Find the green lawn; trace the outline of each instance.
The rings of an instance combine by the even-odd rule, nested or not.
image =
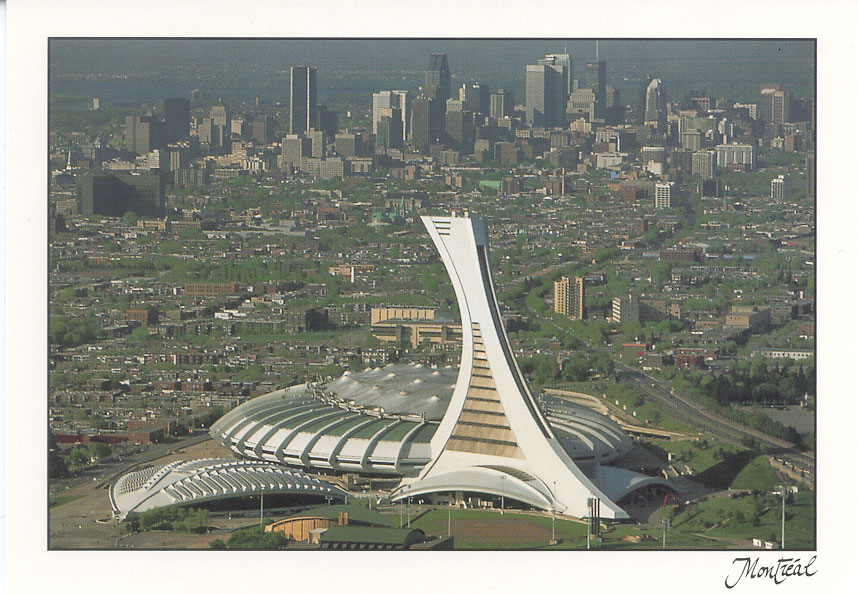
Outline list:
[[[49,498],[49,506],[52,507],[62,505],[78,499],[82,497],[82,495],[58,495]]]
[[[750,495],[736,499],[724,498],[713,499],[690,506],[677,515],[673,521],[673,531],[689,533],[699,532],[712,536],[747,540],[753,538],[780,541],[781,525],[781,498],[767,491],[757,496]],[[794,497],[794,502],[786,504],[786,521],[785,530],[788,549],[806,549],[814,547],[815,504],[813,491],[799,491]]]
[[[739,448],[717,442],[709,442],[705,449],[700,447],[696,442],[688,440],[681,441],[653,440],[646,446],[666,461],[668,452],[674,455],[673,463],[679,471],[684,471],[686,466],[690,467],[695,474],[700,473],[720,462],[716,458],[720,448],[730,455],[739,452]]]
[[[510,512],[501,515],[498,511],[466,510],[454,509],[450,511],[450,524],[454,538],[454,546],[456,550],[497,549],[515,550],[552,548],[569,549],[585,549],[587,529],[586,524],[555,518],[555,537],[559,542],[554,546],[549,545],[552,520],[550,516],[535,516]],[[448,526],[448,510],[431,510],[410,523],[411,527],[420,529],[429,535],[446,535]]]

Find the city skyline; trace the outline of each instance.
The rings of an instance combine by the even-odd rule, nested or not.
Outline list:
[[[526,104],[525,91],[525,75],[523,69],[516,69],[517,74],[506,77],[498,75],[485,76],[474,70],[474,76],[465,66],[470,60],[457,51],[456,45],[445,45],[441,39],[424,40],[426,45],[407,58],[408,63],[413,63],[418,66],[411,72],[403,71],[397,82],[396,77],[386,75],[377,82],[368,83],[357,89],[350,85],[351,80],[359,79],[361,75],[356,75],[352,79],[342,78],[337,82],[333,80],[340,75],[331,67],[331,63],[325,64],[323,60],[316,60],[310,53],[306,52],[294,60],[295,65],[306,64],[317,68],[319,75],[319,101],[340,114],[340,128],[365,127],[377,124],[376,117],[371,116],[372,94],[388,90],[403,89],[416,96],[420,86],[420,80],[424,73],[427,57],[433,53],[444,53],[448,55],[451,73],[451,94],[456,100],[456,91],[464,84],[478,82],[487,86],[491,96],[496,94],[499,89],[515,92],[516,104],[522,106]],[[662,79],[668,92],[668,102],[682,99],[686,90],[700,89],[712,100],[712,107],[719,96],[732,98],[733,93],[721,91],[727,86],[740,90],[741,97],[735,99],[735,103],[757,104],[756,99],[759,95],[759,84],[781,84],[784,90],[788,90],[796,97],[812,97],[806,90],[813,86],[806,81],[799,81],[797,85],[781,76],[754,77],[754,80],[747,79],[725,85],[722,76],[716,84],[716,77],[703,76],[697,80],[703,80],[705,84],[696,84],[692,81],[677,84],[676,80],[670,81],[664,72],[660,72],[654,68],[641,67],[622,73],[623,60],[617,60],[609,41],[600,42],[600,58],[605,59],[607,64],[607,86],[618,84],[622,103],[631,104],[635,98],[633,94],[647,73],[654,78]],[[156,103],[175,97],[187,97],[189,91],[195,88],[204,88],[195,80],[193,84],[184,83],[174,84],[166,81],[159,89],[156,85],[140,84],[138,88],[123,89],[102,80],[97,82],[98,86],[89,99],[98,97],[102,106],[109,110],[113,109],[116,104],[124,101],[137,104],[127,107],[139,117],[145,117],[149,107],[156,116],[164,116],[167,111],[161,112]],[[234,118],[244,119],[249,127],[252,123],[253,107],[256,97],[259,97],[259,113],[266,113],[274,102],[279,101],[288,107],[289,93],[280,93],[273,88],[254,84],[249,74],[238,82],[217,83],[212,86],[216,89],[220,88],[221,92],[215,91],[214,99],[221,95],[232,109]],[[689,130],[680,133],[682,147],[692,151],[689,162],[689,170],[694,175],[700,174],[703,192],[707,191],[706,178],[711,175],[713,179],[722,179],[724,166],[717,161],[715,146],[707,145],[706,131],[695,128],[699,122],[693,122]],[[405,141],[409,133],[396,125],[392,125],[398,118],[402,118],[403,124],[401,128],[405,128],[405,122],[410,122],[410,118],[390,107],[380,107],[383,111],[378,118],[384,120],[384,134],[396,136],[401,131]],[[562,40],[550,47],[541,46],[527,52],[515,52],[516,57],[527,54],[524,64],[535,64],[546,54],[560,54],[564,52]],[[54,89],[54,99],[68,94],[79,95],[84,86],[83,81],[67,78],[61,82],[57,79]],[[575,76],[579,76],[587,62],[594,60],[594,55],[587,55],[586,51],[580,52],[570,44],[569,53],[572,57],[576,73]],[[797,187],[802,192],[806,188],[815,187],[815,179],[809,179],[807,184],[792,178],[782,185],[786,193],[785,200],[789,202]],[[780,183],[776,181],[781,174],[774,173],[768,181],[764,194],[769,198],[780,200],[782,196]],[[349,275],[345,277],[347,283],[354,283],[360,286],[367,281],[365,275],[372,275],[353,266],[344,268]],[[351,139],[341,139],[339,143],[327,143],[326,149],[336,157],[344,155],[350,145]],[[607,308],[603,304],[601,291],[597,291],[591,300],[588,284],[587,300],[589,305],[595,305],[598,311],[605,312],[610,310],[610,302]],[[631,221],[633,227],[645,229],[656,224],[648,212],[640,222]],[[406,205],[396,196],[389,199],[396,205],[394,211],[407,213],[411,207],[410,202]],[[759,153],[752,156],[757,159],[759,171],[767,171],[771,162]],[[515,189],[515,184],[520,182],[524,184],[526,180],[489,180],[484,181],[491,182],[498,181],[500,187],[507,186],[508,189]],[[274,120],[272,129],[279,133],[288,130],[283,128],[276,113],[271,110]],[[721,565],[710,564],[713,573],[720,574],[711,580],[717,582],[723,579]],[[281,56],[271,57],[272,65],[279,61],[286,66],[285,71],[288,78],[290,61],[283,61]],[[524,241],[533,241],[536,246],[540,245],[528,222],[528,234]],[[390,74],[399,71],[396,60],[400,59],[405,63],[406,57],[391,59]],[[365,118],[359,122],[345,115],[350,109]],[[626,142],[626,138],[617,137],[607,141],[610,146],[613,142],[618,147]],[[388,216],[388,208],[386,204],[377,204],[380,215]],[[78,156],[67,153],[62,156],[68,161],[77,162]],[[687,358],[691,365],[695,364],[694,354],[676,354]],[[650,173],[657,172],[659,168],[659,161],[654,158]],[[653,197],[647,196],[645,208],[654,208]],[[711,73],[720,69],[727,72],[732,69],[728,66],[721,66],[710,69]],[[490,217],[497,216],[498,220],[509,213],[499,210],[496,215],[489,214]],[[247,60],[251,52],[238,59],[248,65],[253,60]],[[667,161],[661,164],[665,171],[672,166],[669,156]],[[506,269],[502,266],[497,270],[503,270],[500,281],[504,285]],[[610,104],[611,89],[606,89],[606,102]],[[346,260],[342,267],[348,263],[347,258],[338,258],[333,264],[340,266],[339,260]],[[807,167],[807,176],[811,176],[811,165],[803,164],[802,167]],[[138,316],[142,320],[147,316],[137,313],[129,313],[129,316]],[[642,308],[638,315],[649,315],[648,309]],[[378,147],[382,133],[376,129],[378,136],[375,140]],[[332,51],[331,56],[332,61],[342,57]],[[807,163],[815,163],[815,155],[809,156]],[[206,58],[200,66],[200,70],[207,69]],[[112,222],[108,222],[106,228],[118,229]],[[411,252],[406,251],[399,257],[411,257]],[[320,184],[316,189],[324,189],[331,186]],[[452,133],[445,122],[445,134]],[[729,266],[729,261],[722,256],[724,265]],[[636,197],[640,204],[644,204],[644,199]],[[332,148],[332,144],[338,144],[337,150]],[[595,282],[591,278],[584,281],[590,283]],[[787,541],[791,537],[787,527]],[[377,218],[375,222],[382,223],[383,219]],[[610,167],[606,161],[599,164]],[[131,81],[129,87],[135,87],[135,83]],[[622,77],[612,80],[615,74]],[[501,299],[506,304],[508,296]],[[367,221],[373,213],[367,213]],[[825,97],[824,89],[819,96]],[[789,504],[787,504],[787,515],[790,511]],[[785,177],[790,178],[791,174],[785,173]],[[584,43],[592,44],[592,40],[588,40]],[[327,239],[327,234],[323,232],[322,236]],[[729,248],[725,255],[731,255]],[[515,263],[511,270],[517,270]],[[474,111],[465,107],[464,111]],[[340,85],[342,81],[350,84]],[[551,308],[550,298],[547,306]],[[83,52],[80,59],[86,57]],[[530,375],[534,371],[525,371]],[[313,44],[308,39],[306,44]],[[122,69],[117,65],[117,72]],[[150,224],[147,219],[143,224]],[[388,65],[379,62],[383,67]],[[438,310],[443,314],[445,309]],[[212,60],[207,64],[215,64]],[[634,168],[639,165],[635,161]],[[307,226],[307,230],[315,228]],[[361,113],[358,108],[366,111]],[[561,164],[564,157],[560,156]],[[724,65],[730,62],[726,59]],[[503,74],[499,69],[497,74]],[[492,186],[482,186],[487,189]],[[823,492],[819,497],[825,497]],[[773,136],[774,141],[779,137]],[[234,93],[237,89],[241,93]],[[306,149],[311,150],[309,144]],[[540,178],[540,185],[544,181]],[[706,562],[700,565],[707,566]],[[233,131],[237,129],[234,124]],[[412,197],[406,197],[409,201]],[[706,53],[705,49],[700,52]],[[355,164],[359,161],[354,159]],[[776,194],[775,185],[778,189]],[[359,138],[355,141],[360,142]]]

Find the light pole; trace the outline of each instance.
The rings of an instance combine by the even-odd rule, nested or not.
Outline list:
[[[505,481],[505,476],[500,476],[501,482],[501,492],[502,490],[501,499],[501,515],[505,514],[504,513],[504,509]]]
[[[451,511],[452,503],[450,500],[448,503],[448,537],[451,536]]]
[[[555,514],[556,507],[555,502],[556,480],[553,483],[553,489],[551,494],[552,496],[552,536],[551,538],[552,544],[556,544],[555,531],[555,518],[556,512]]]
[[[782,551],[785,547],[785,501],[786,489],[785,485],[779,485],[780,492],[779,493],[782,498],[782,524],[781,547]]]
[[[407,499],[407,508],[406,512],[407,522],[407,527],[410,527],[410,495]]]
[[[264,525],[263,524],[263,515],[264,501],[263,503],[264,495],[264,485],[261,485],[260,496],[260,526]]]
[[[593,520],[592,521],[593,511],[593,498],[587,498],[588,511],[587,534],[587,550],[590,550],[590,541],[591,531]]]

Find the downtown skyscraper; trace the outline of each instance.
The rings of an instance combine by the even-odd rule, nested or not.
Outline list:
[[[316,69],[308,66],[290,67],[290,134],[297,134],[303,133],[318,126],[318,113],[316,89]]]

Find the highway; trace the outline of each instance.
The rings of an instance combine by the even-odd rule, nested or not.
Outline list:
[[[669,385],[615,360],[616,372],[620,381],[625,381],[645,398],[655,402],[670,412],[673,418],[692,427],[698,427],[706,433],[722,441],[736,445],[742,445],[742,439],[750,437],[765,445],[778,458],[789,462],[796,470],[805,472],[809,481],[813,482],[815,470],[815,458],[811,455],[797,451],[788,443],[725,418],[678,394],[672,394]]]

